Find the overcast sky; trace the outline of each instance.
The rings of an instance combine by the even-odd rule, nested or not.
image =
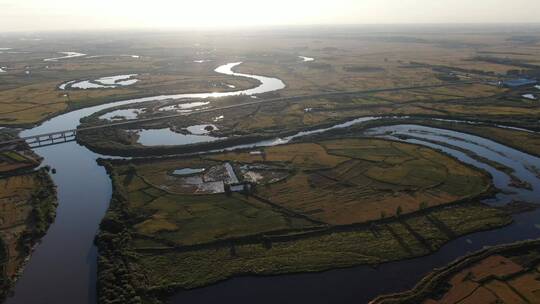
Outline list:
[[[252,26],[281,25],[348,24],[360,24],[429,23],[515,23],[540,22],[540,0],[304,0],[192,0],[59,0],[0,0],[0,32],[52,30],[120,29],[143,28],[218,28]]]

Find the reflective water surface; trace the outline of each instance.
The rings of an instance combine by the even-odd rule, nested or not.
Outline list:
[[[139,136],[138,143],[147,146],[163,146],[180,145],[184,145],[205,142],[210,142],[222,139],[222,138],[215,137],[208,135],[184,134],[172,131],[170,128],[165,128],[161,129],[151,129],[136,131]]]

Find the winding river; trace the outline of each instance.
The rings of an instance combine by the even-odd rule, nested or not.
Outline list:
[[[105,170],[96,163],[97,158],[106,156],[94,153],[74,142],[36,149],[34,150],[45,159],[43,165],[48,165],[58,170],[52,177],[57,187],[59,204],[55,221],[42,241],[36,248],[15,287],[14,295],[5,302],[9,304],[50,303],[96,303],[96,272],[97,250],[93,243],[100,222],[107,208],[112,192],[112,186]],[[191,98],[198,99],[211,97],[215,98],[228,96],[260,94],[285,88],[285,84],[279,79],[262,76],[237,73],[233,71],[242,62],[236,62],[220,66],[215,71],[222,74],[255,79],[261,82],[259,86],[246,90],[230,92],[166,95],[126,100],[85,108],[60,115],[49,120],[34,128],[22,131],[20,136],[29,136],[56,131],[76,128],[82,118],[107,108],[123,105],[162,100]]]
[[[110,199],[112,190],[110,181],[104,169],[96,165],[96,159],[105,156],[94,153],[72,141],[66,144],[35,149],[37,153],[44,157],[44,164],[57,169],[57,173],[51,176],[58,187],[59,203],[56,220],[34,252],[15,288],[14,296],[8,299],[7,303],[96,303],[96,267],[97,251],[92,242]],[[364,303],[381,293],[394,292],[410,288],[424,275],[435,267],[439,267],[468,252],[480,249],[484,246],[540,237],[540,210],[514,215],[514,223],[501,229],[468,235],[448,243],[437,252],[429,256],[397,262],[383,264],[376,268],[363,266],[311,274],[298,274],[267,277],[244,277],[236,278],[211,286],[194,290],[181,292],[171,299],[171,303],[215,303],[218,298],[221,302],[252,303]],[[403,124],[368,129],[366,135],[405,141],[439,149],[467,163],[487,171],[492,175],[496,186],[504,191],[495,198],[485,202],[492,204],[501,204],[514,200],[531,201],[540,197],[540,179],[534,172],[534,166],[540,166],[540,159],[484,138],[458,132],[414,125]],[[231,70],[241,63],[230,63],[217,68],[215,72],[236,76],[257,79],[262,83],[256,88],[234,92],[167,95],[120,101],[70,112],[54,118],[30,130],[22,131],[23,136],[74,128],[78,125],[80,119],[101,110],[121,105],[167,99],[219,97],[244,94],[249,95],[283,89],[285,85],[280,79],[236,73]],[[338,128],[344,128],[380,117],[363,117],[329,128],[299,133],[292,136],[232,148],[283,144],[299,137]],[[510,176],[475,158],[476,154],[514,169],[514,176],[530,184],[532,189],[522,189],[509,185]]]

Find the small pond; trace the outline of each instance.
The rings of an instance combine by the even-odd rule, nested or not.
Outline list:
[[[204,172],[206,170],[203,168],[196,168],[198,169],[190,168],[181,168],[183,169],[178,169],[173,171],[173,175],[177,175],[182,176],[195,174]]]
[[[199,143],[216,141],[224,138],[215,137],[207,135],[183,134],[172,131],[170,128],[165,128],[161,129],[146,129],[137,131],[139,136],[138,143],[145,146],[162,146],[185,145]]]

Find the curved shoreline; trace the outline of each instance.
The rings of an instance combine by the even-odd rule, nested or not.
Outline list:
[[[380,296],[369,302],[369,304],[386,304],[409,303],[419,302],[432,293],[438,284],[442,283],[452,275],[471,265],[480,261],[490,256],[503,253],[530,247],[536,248],[540,247],[540,239],[536,240],[522,241],[516,243],[500,245],[487,248],[456,259],[443,268],[437,269],[430,273],[414,286],[414,288],[408,291]]]
[[[216,72],[222,74],[256,79],[263,82],[258,86],[250,89],[230,92],[212,93],[189,93],[183,94],[161,95],[139,98],[123,100],[113,102],[84,108],[73,111],[54,117],[31,129],[22,131],[21,136],[28,136],[68,129],[76,129],[80,123],[80,119],[102,110],[118,106],[148,102],[153,101],[160,101],[172,99],[191,99],[214,98],[242,95],[247,95],[260,94],[282,89],[286,87],[282,81],[276,78],[238,73],[231,70],[242,63],[239,62],[223,65],[215,69]],[[62,120],[67,120],[63,124]]]
[[[438,118],[418,116],[402,116],[382,115],[380,116],[364,116],[351,119],[351,118],[344,119],[333,122],[329,122],[311,126],[307,128],[291,131],[278,133],[273,135],[253,135],[224,138],[216,141],[178,145],[158,145],[148,146],[134,145],[130,146],[126,145],[119,147],[104,147],[85,140],[83,135],[77,137],[77,142],[94,152],[111,156],[128,157],[137,157],[194,153],[198,151],[205,151],[217,149],[225,149],[234,147],[237,145],[243,145],[247,147],[251,145],[257,145],[260,141],[283,140],[292,140],[297,137],[335,131],[339,133],[346,132],[346,127],[338,127],[342,125],[350,127],[366,129],[373,125],[393,125],[407,123],[451,130],[466,134],[487,138],[495,142],[512,148],[521,152],[535,156],[540,157],[540,153],[533,153],[512,145],[498,141],[490,137],[472,132],[463,131],[457,128],[452,128],[451,123],[466,125],[472,123],[472,126],[499,128],[505,130],[509,129],[509,126],[492,123],[482,122],[477,122],[464,120],[442,121]],[[510,129],[510,131],[519,132],[525,132],[539,134],[536,131],[525,129],[520,130]],[[437,126],[438,121],[445,125],[443,126]]]

